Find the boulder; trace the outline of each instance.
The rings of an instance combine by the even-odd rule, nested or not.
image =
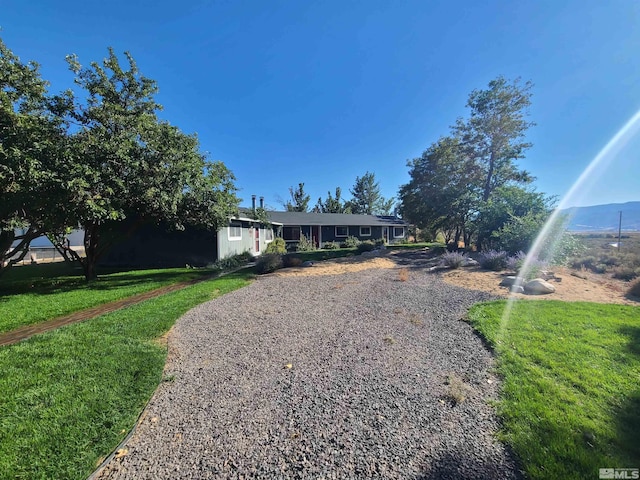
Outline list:
[[[508,287],[515,286],[520,286],[524,284],[526,280],[522,277],[512,276],[507,276],[502,279],[502,280],[499,285]]]
[[[311,267],[315,264],[311,261],[306,261],[304,262],[303,262],[301,266],[304,267]]]
[[[462,264],[463,267],[479,266],[479,262],[472,258],[465,258],[465,259]]]
[[[524,287],[523,287],[519,285],[514,285],[510,288],[510,292],[513,293],[524,293]]]
[[[555,292],[555,287],[541,278],[537,278],[528,282],[524,285],[524,289],[525,293],[530,294],[538,295],[539,294],[547,294]]]

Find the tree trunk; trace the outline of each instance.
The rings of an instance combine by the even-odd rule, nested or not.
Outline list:
[[[495,154],[493,148],[492,150],[489,162],[489,170],[488,170],[483,193],[483,200],[485,203],[489,199],[491,192],[491,182],[493,177],[495,166]]]
[[[16,236],[14,230],[6,230],[0,231],[0,275],[13,265],[22,261],[29,251],[30,242],[43,234],[40,230],[29,227],[26,233]],[[17,240],[20,242],[14,247],[12,247],[13,242]]]
[[[85,227],[84,243],[85,251],[85,258],[81,262],[86,281],[91,281],[97,279],[96,267],[98,256],[99,237],[98,230],[98,225],[94,224],[86,224]]]

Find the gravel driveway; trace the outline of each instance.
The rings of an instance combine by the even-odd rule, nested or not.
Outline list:
[[[520,478],[515,463],[505,447],[493,438],[499,424],[488,401],[497,397],[498,381],[491,372],[493,357],[461,318],[472,303],[489,299],[488,295],[451,286],[417,268],[405,282],[399,281],[398,270],[375,269],[339,275],[302,277],[263,276],[249,286],[194,308],[178,321],[170,337],[170,354],[165,374],[174,380],[162,384],[154,395],[138,428],[127,444],[128,455],[113,459],[101,473],[102,479],[219,478]]]

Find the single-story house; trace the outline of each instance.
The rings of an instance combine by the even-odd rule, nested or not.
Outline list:
[[[282,226],[276,222],[271,225],[265,225],[245,212],[230,218],[228,224],[215,231],[199,228],[189,227],[181,231],[169,229],[166,225],[146,224],[139,227],[129,236],[113,245],[100,261],[100,265],[111,266],[162,267],[205,266],[221,259],[246,252],[258,257],[275,237],[274,229]]]
[[[382,239],[389,244],[402,242],[407,239],[409,224],[400,218],[393,216],[346,214],[268,211],[268,215],[273,224],[280,226],[279,235],[288,243],[297,243],[303,234],[319,248],[326,242],[343,242],[349,236],[357,237],[360,241]]]

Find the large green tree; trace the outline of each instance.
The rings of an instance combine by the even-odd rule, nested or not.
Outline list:
[[[27,253],[31,241],[49,231],[62,230],[64,225],[64,211],[60,208],[59,201],[66,188],[59,175],[60,170],[67,165],[67,144],[62,120],[52,111],[56,109],[47,94],[47,82],[41,78],[38,65],[34,62],[24,63],[0,40],[0,273],[8,266],[21,260]],[[65,98],[60,96],[60,106]]]
[[[399,195],[401,202],[399,210],[404,218],[421,229],[427,230],[432,238],[440,231],[444,232],[447,240],[457,239],[461,235],[468,237],[473,231],[471,220],[475,214],[480,197],[480,191],[476,185],[480,174],[476,164],[463,154],[460,140],[455,137],[442,137],[428,148],[421,156],[408,162],[411,181],[401,187]]]
[[[525,140],[527,130],[535,124],[527,120],[528,108],[531,103],[531,82],[520,83],[519,79],[510,82],[501,76],[489,82],[487,89],[472,91],[467,102],[470,113],[468,120],[458,119],[454,128],[455,134],[460,137],[464,152],[468,156],[481,168],[483,173],[482,186],[482,200],[487,202],[495,189],[510,182],[523,183],[530,183],[533,179],[527,172],[518,168],[515,161],[524,157],[525,152],[533,145]]]
[[[180,230],[189,222],[203,224],[215,228],[236,211],[238,201],[232,175],[222,164],[209,162],[199,150],[199,143],[196,135],[187,135],[157,116],[161,106],[153,99],[158,90],[156,82],[142,75],[131,55],[126,53],[128,67],[123,68],[113,50],[109,49],[108,57],[100,63],[94,62],[87,68],[82,67],[74,55],[66,58],[76,77],[74,82],[85,91],[76,98],[69,118],[75,125],[69,136],[74,159],[67,172],[70,189],[66,204],[70,216],[84,231],[85,256],[81,257],[59,238],[56,243],[59,248],[82,265],[86,278],[90,280],[96,277],[96,264],[114,240],[113,235],[106,235],[106,225],[129,218],[128,224],[135,226],[146,221],[167,222]]]
[[[310,200],[310,196],[304,191],[304,183],[299,183],[297,188],[290,187],[289,191],[291,199],[284,203],[284,207],[286,208],[286,211],[293,212],[308,212],[308,205]]]
[[[354,185],[350,192],[353,198],[347,202],[352,214],[371,214],[389,215],[392,213],[395,202],[395,198],[386,199],[381,195],[379,182],[376,181],[374,173],[367,172],[361,177],[356,177]]]
[[[472,91],[466,104],[470,111],[468,118],[458,119],[450,134],[432,145],[420,158],[409,162],[411,181],[400,188],[401,211],[410,221],[432,230],[439,229],[449,233],[450,240],[456,243],[462,234],[467,245],[474,235],[477,247],[481,249],[497,228],[494,219],[485,218],[491,210],[489,205],[495,193],[506,187],[528,185],[533,179],[529,173],[519,168],[515,162],[522,158],[531,144],[525,141],[526,131],[533,124],[527,120],[532,84],[528,82],[521,84],[519,80],[509,82],[502,76],[490,82],[487,89]]]
[[[337,213],[348,214],[352,213],[350,208],[348,204],[342,200],[342,192],[340,187],[336,187],[335,194],[335,198],[329,190],[327,197],[324,201],[320,197],[314,209],[314,212],[321,213]]]

